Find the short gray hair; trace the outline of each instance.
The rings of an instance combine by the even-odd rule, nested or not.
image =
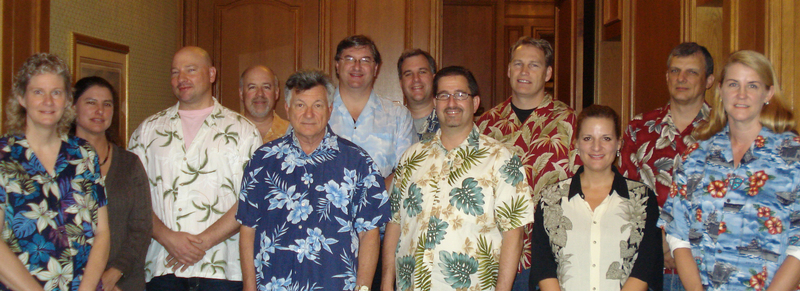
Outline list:
[[[333,97],[335,93],[335,88],[330,77],[322,71],[317,69],[312,70],[304,70],[298,71],[293,74],[287,79],[285,87],[285,95],[286,104],[291,104],[292,93],[295,89],[299,92],[305,91],[317,86],[322,86],[327,90],[326,95],[329,107],[333,102]]]

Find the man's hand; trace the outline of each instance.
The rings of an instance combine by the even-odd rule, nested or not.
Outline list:
[[[205,255],[205,251],[197,246],[203,243],[201,239],[194,235],[184,232],[179,232],[172,231],[167,235],[163,236],[159,242],[163,245],[169,254],[167,258],[166,266],[175,270],[185,271],[189,266],[193,265],[202,259]]]

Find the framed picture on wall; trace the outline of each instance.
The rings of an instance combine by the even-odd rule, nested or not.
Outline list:
[[[115,103],[114,113],[109,131],[112,141],[125,148],[128,138],[128,85],[129,51],[128,46],[76,33],[73,33],[73,82],[85,77],[94,76],[101,77],[109,81],[117,92],[118,97]]]

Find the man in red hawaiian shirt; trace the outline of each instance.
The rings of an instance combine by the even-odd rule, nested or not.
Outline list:
[[[546,185],[566,178],[574,173],[572,167],[575,154],[574,148],[571,143],[576,116],[573,110],[564,103],[556,100],[544,90],[546,82],[552,77],[554,60],[552,47],[547,41],[528,37],[521,37],[511,48],[507,74],[509,78],[512,91],[511,97],[482,115],[477,123],[483,133],[506,144],[522,159],[528,181],[533,190],[534,203],[538,203],[540,190]],[[520,267],[512,290],[529,290],[528,284],[531,262],[531,225],[527,225],[524,230],[523,243],[523,253],[520,260]]]
[[[675,159],[680,161],[680,156],[695,140],[691,134],[694,128],[707,117],[710,108],[704,101],[705,91],[713,85],[715,78],[713,74],[713,59],[706,48],[693,42],[677,45],[671,52],[668,58],[666,77],[670,98],[669,103],[652,111],[637,115],[630,122],[623,138],[623,145],[620,155],[622,174],[631,179],[641,181],[656,191],[659,205],[663,205],[667,198],[672,180],[672,170]],[[664,290],[682,290],[680,280],[674,271],[675,263],[669,251],[668,245],[664,241],[663,245],[665,265]]]

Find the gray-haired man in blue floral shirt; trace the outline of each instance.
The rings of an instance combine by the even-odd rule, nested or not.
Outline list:
[[[319,71],[302,71],[294,74],[286,82],[285,90],[287,115],[292,128],[289,134],[268,143],[258,149],[245,170],[237,218],[241,224],[240,252],[245,290],[364,290],[372,281],[379,256],[380,242],[378,228],[389,220],[389,198],[377,166],[365,151],[353,143],[334,134],[328,125],[334,88],[328,76]]]

